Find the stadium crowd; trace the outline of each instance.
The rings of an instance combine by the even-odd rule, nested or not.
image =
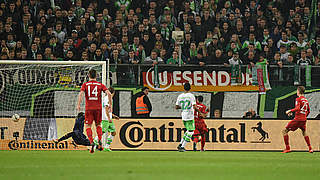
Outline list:
[[[281,66],[288,64],[311,65],[318,65],[320,57],[320,33],[311,39],[309,35],[309,25],[312,0],[158,0],[49,0],[0,0],[0,18],[1,60],[17,59],[22,60],[60,60],[71,61],[75,60],[96,61],[110,59],[112,63],[120,64],[157,63],[178,64],[179,47],[172,38],[172,31],[179,30],[184,31],[184,42],[182,46],[182,59],[184,64],[197,64],[201,66],[213,64],[219,65],[238,64],[254,64],[265,59],[270,64]],[[320,2],[317,3],[317,16],[319,16]]]

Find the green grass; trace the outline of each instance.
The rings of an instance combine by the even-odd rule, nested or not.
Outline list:
[[[250,152],[228,151],[187,152],[181,153],[173,151],[126,151],[98,152],[91,154],[86,151],[0,151],[0,180],[31,179],[51,179],[55,180],[60,179],[83,179],[88,180],[98,178],[117,180],[119,179],[132,180],[152,180],[157,179],[166,180],[177,179],[181,180],[190,179],[194,180],[201,179],[209,179],[237,180],[242,179],[246,180],[250,179],[259,180],[282,180],[286,179],[295,180],[305,180],[320,179],[320,153],[294,152],[287,154],[283,154],[279,152]]]

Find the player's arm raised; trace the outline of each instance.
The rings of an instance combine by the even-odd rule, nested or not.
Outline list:
[[[78,113],[80,111],[80,107],[84,93],[85,92],[81,90],[79,93],[78,98],[77,109]]]

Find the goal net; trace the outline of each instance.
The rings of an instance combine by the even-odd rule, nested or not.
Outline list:
[[[0,144],[0,149],[7,145],[7,141],[18,140],[51,140],[56,138],[60,135],[57,131],[57,124],[64,124],[57,121],[60,119],[67,118],[73,119],[76,115],[76,107],[78,94],[82,84],[88,80],[87,73],[90,68],[97,70],[97,81],[106,84],[106,62],[63,61],[59,62],[37,61],[0,61],[0,139],[3,143]],[[17,113],[20,117],[18,122],[13,121],[12,116]],[[84,112],[84,100],[80,110]],[[74,121],[71,121],[68,126],[72,126]],[[11,145],[19,146],[18,142],[15,144],[11,143]]]

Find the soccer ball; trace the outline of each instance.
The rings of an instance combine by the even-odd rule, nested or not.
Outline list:
[[[17,122],[18,122],[20,118],[19,114],[15,114],[13,115],[12,116],[12,121]]]

